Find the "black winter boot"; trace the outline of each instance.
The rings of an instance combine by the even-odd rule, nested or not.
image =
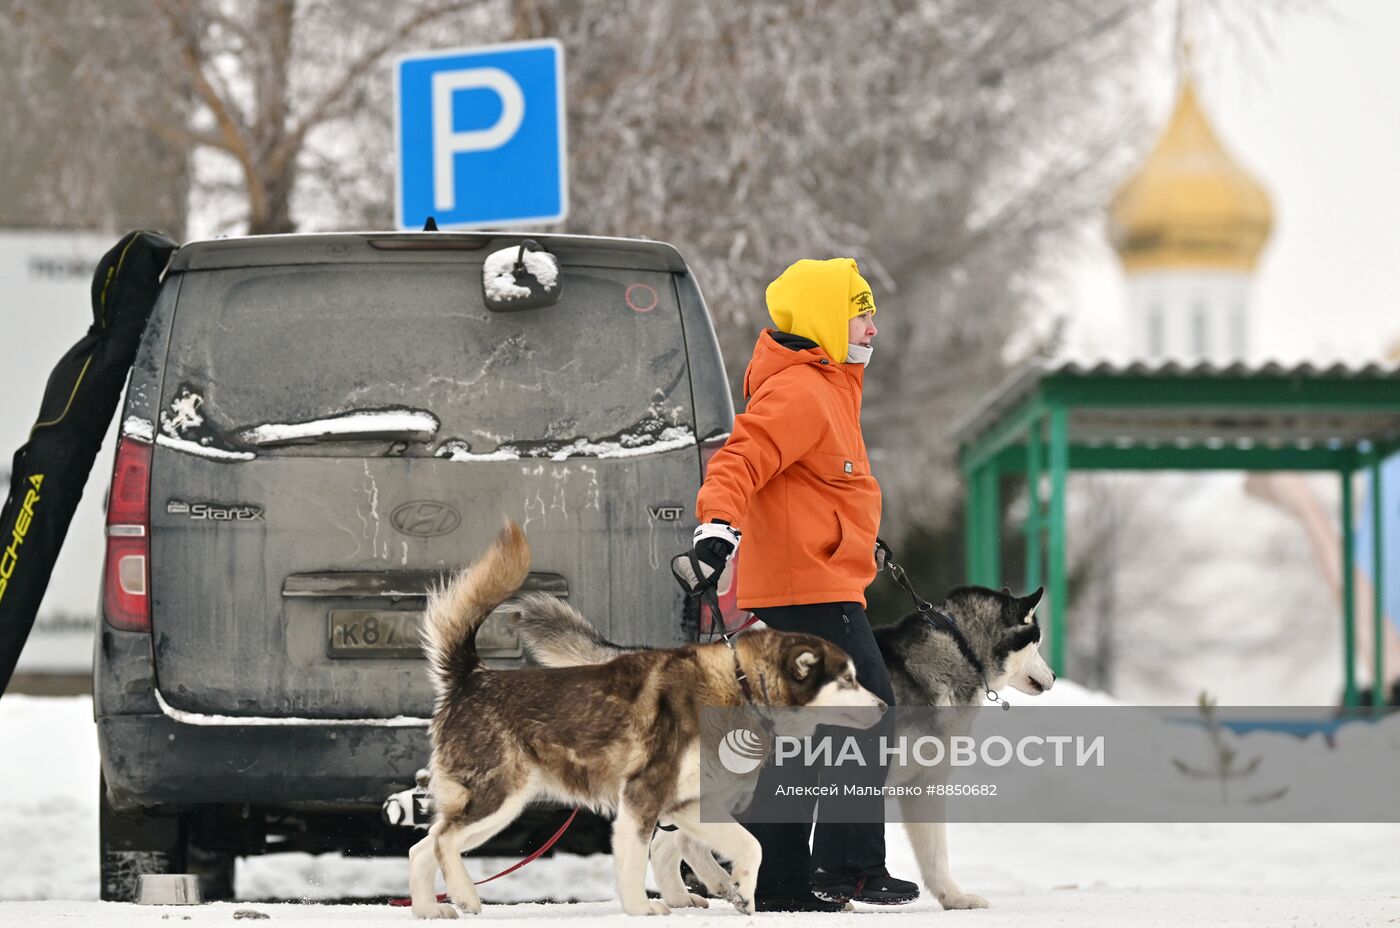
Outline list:
[[[789,881],[757,890],[755,894],[755,912],[785,912],[830,913],[844,911],[848,908],[844,900],[830,901],[815,894],[804,881]]]
[[[813,894],[824,900],[845,902],[850,901],[881,905],[899,905],[911,903],[919,898],[920,892],[917,884],[890,876],[883,867],[877,871],[857,876],[853,874],[834,874],[818,868],[813,873],[811,879]]]

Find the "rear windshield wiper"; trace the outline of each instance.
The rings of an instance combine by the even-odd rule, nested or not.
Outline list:
[[[251,427],[241,431],[238,436],[243,443],[259,447],[276,447],[288,445],[374,441],[401,441],[424,443],[432,441],[439,428],[439,420],[430,413],[416,410],[386,410],[361,412],[296,423],[272,423]]]

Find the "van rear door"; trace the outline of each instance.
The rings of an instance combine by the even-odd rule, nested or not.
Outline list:
[[[607,633],[629,635],[638,617],[677,616],[682,607],[666,561],[686,545],[700,472],[685,344],[672,270],[649,253],[578,253],[540,238],[563,264],[564,298],[555,306],[502,314],[483,306],[480,255],[376,251],[355,240],[349,256],[328,262],[219,261],[218,248],[186,255],[159,405],[151,478],[152,620],[158,680],[164,698],[178,709],[220,714],[322,718],[427,716],[433,701],[416,643],[416,617],[428,585],[482,553],[507,516],[524,525],[534,553],[530,587],[564,596]],[[496,616],[482,629],[481,651],[498,664],[519,663],[521,650],[508,624]]]

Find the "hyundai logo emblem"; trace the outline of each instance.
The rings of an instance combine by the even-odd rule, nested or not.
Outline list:
[[[452,507],[444,503],[433,501],[412,501],[399,506],[392,512],[390,520],[394,528],[404,534],[419,537],[432,537],[444,535],[456,529],[461,523],[460,514]]]

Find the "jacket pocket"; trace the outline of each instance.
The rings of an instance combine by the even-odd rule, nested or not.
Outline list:
[[[851,524],[847,517],[837,510],[836,514],[838,525],[839,541],[828,562],[831,567],[838,569],[844,568],[860,570],[866,566],[861,559],[862,544],[859,539],[859,534]],[[864,553],[872,563],[874,557],[872,548]]]

